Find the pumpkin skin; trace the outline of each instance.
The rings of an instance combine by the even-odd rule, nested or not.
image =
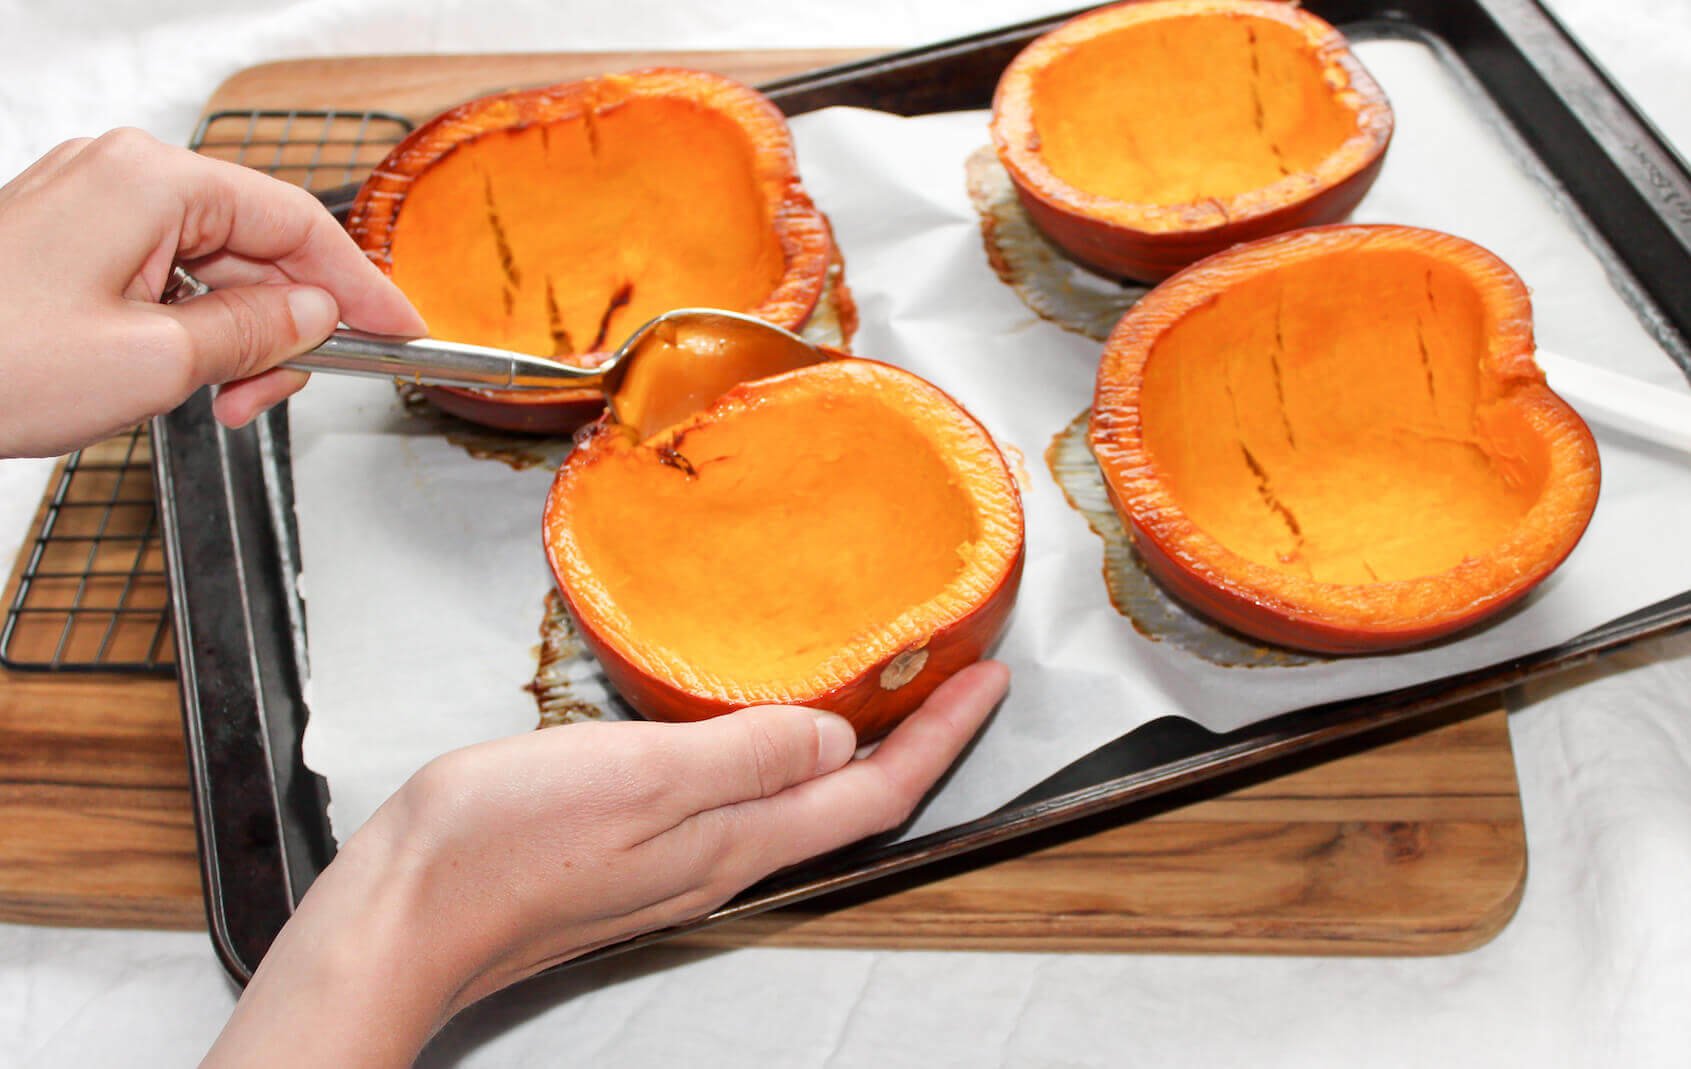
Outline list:
[[[992,142],[1034,224],[1076,262],[1107,275],[1151,283],[1231,245],[1299,227],[1336,222],[1350,214],[1377,176],[1393,129],[1392,112],[1384,94],[1333,27],[1305,10],[1273,0],[1145,0],[1085,13],[1034,41],[1007,66],[996,88],[991,125]]]
[[[1560,565],[1581,538],[1597,502],[1601,471],[1596,444],[1580,416],[1549,388],[1535,361],[1529,297],[1520,278],[1488,250],[1451,235],[1401,226],[1333,226],[1276,236],[1220,253],[1172,277],[1124,317],[1108,341],[1098,374],[1090,437],[1114,506],[1126,521],[1148,571],[1188,605],[1231,628],[1271,643],[1326,653],[1377,652],[1422,644],[1476,625],[1516,603]]]
[[[544,514],[544,543],[560,592],[581,636],[619,693],[641,714],[660,721],[695,721],[758,704],[799,704],[835,711],[852,722],[863,741],[881,736],[921,704],[944,679],[981,658],[1004,629],[1015,597],[1023,561],[1023,520],[1018,486],[998,449],[977,422],[942,391],[910,373],[872,361],[844,357],[738,386],[707,408],[644,441],[606,417],[588,429],[555,478]]]
[[[747,312],[794,331],[802,329],[826,294],[837,310],[847,339],[855,321],[829,225],[801,185],[785,120],[776,107],[756,91],[716,74],[669,68],[654,68],[472,100],[420,126],[395,148],[362,185],[347,226],[359,246],[411,297],[438,338],[509,348],[596,367],[641,323],[675,307],[704,306]],[[593,389],[503,391],[425,386],[424,392],[436,406],[465,419],[507,430],[554,434],[571,432],[601,411],[604,395]]]

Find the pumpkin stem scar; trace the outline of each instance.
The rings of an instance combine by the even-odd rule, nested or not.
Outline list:
[[[899,689],[915,679],[926,665],[929,655],[926,648],[912,650],[907,650],[894,657],[882,671],[879,682],[882,688],[890,691]]]

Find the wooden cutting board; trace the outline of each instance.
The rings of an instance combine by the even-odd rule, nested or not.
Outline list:
[[[1465,706],[1410,725],[1087,821],[1083,825],[918,874],[923,880],[888,893],[831,901],[825,913],[799,907],[690,936],[694,943],[1055,950],[1160,950],[1294,953],[1445,953],[1478,946],[1502,928],[1518,905],[1526,870],[1524,828],[1505,715],[1494,702]],[[134,677],[44,675],[0,672],[0,920],[58,924],[190,928],[204,924],[176,685]],[[206,113],[258,109],[384,109],[416,120],[476,93],[658,63],[703,67],[755,82],[854,57],[860,53],[821,52],[383,57],[285,62],[245,70],[221,86]],[[328,158],[313,145],[275,147],[265,162],[322,163]],[[267,137],[285,131],[286,117],[250,124]],[[227,138],[209,151],[234,158],[240,148]]]

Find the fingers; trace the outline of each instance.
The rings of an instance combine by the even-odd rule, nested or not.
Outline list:
[[[293,281],[274,263],[242,256],[225,249],[211,255],[191,260],[182,260],[182,266],[198,280],[215,289],[220,288],[275,283],[287,283]]]
[[[428,328],[397,287],[375,267],[322,205],[302,190],[253,170],[187,153],[192,162],[180,161],[183,226],[177,255],[191,259],[224,250],[249,260],[271,263],[293,281],[318,286],[336,296],[343,318],[350,326],[377,333],[412,336],[424,335]]]
[[[870,757],[771,797],[736,806],[737,841],[742,847],[739,863],[747,869],[747,884],[769,873],[902,824],[976,734],[1009,687],[1009,670],[999,662],[985,661],[962,670],[939,687],[921,708],[890,734]]]
[[[309,380],[309,374],[288,368],[273,368],[254,377],[229,384],[218,391],[213,403],[214,416],[224,425],[233,429],[244,426],[265,411],[301,390]]]
[[[150,306],[151,313],[175,319],[183,328],[189,352],[185,354],[197,384],[226,383],[249,378],[320,343],[335,327],[339,317],[335,301],[323,290],[312,286],[258,285],[219,289],[179,304]]]
[[[85,204],[122,198],[128,217],[145,222],[131,234],[88,234],[70,239],[91,246],[83,252],[125,274],[106,280],[121,293],[140,264],[155,293],[172,259],[196,260],[228,253],[256,263],[273,264],[286,279],[324,289],[334,296],[348,325],[373,332],[414,336],[426,333],[426,326],[400,291],[374,266],[321,204],[304,190],[245,167],[164,144],[138,130],[115,130],[87,145],[61,168],[62,177],[72,185],[65,202],[68,210],[85,210]],[[113,252],[112,243],[130,244],[133,262],[123,266]]]
[[[776,794],[794,785],[835,770],[851,759],[856,747],[856,735],[848,722],[836,715],[799,707],[769,706],[742,710],[733,714],[665,730],[661,750],[654,758],[665,769],[676,823],[694,813]]]

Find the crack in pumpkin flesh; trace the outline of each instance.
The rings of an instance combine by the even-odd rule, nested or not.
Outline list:
[[[612,294],[604,310],[600,316],[596,333],[589,351],[599,352],[606,346],[613,316],[632,301],[634,291],[632,282],[624,280]]]
[[[1330,285],[1332,274],[1297,263],[1249,279],[1192,311],[1162,335],[1149,353],[1140,402],[1145,445],[1169,492],[1192,521],[1234,552],[1273,569],[1336,583],[1387,582],[1440,572],[1488,551],[1507,535],[1544,487],[1544,447],[1478,371],[1485,354],[1484,316],[1477,296],[1454,270],[1406,253],[1374,253],[1346,265],[1343,292]]]
[[[487,223],[494,239],[500,265],[508,291],[519,290],[522,284],[520,272],[503,222],[495,199],[491,175],[483,172],[484,204]]]
[[[1262,96],[1262,76],[1258,40],[1255,30],[1247,24],[1245,28],[1248,37],[1251,67],[1251,90],[1253,105],[1253,123],[1272,154],[1280,174],[1285,177],[1291,173],[1286,164],[1284,154],[1279,145],[1267,130],[1265,112]]]
[[[1277,550],[1275,556],[1281,562],[1289,564],[1300,560],[1303,548],[1302,530],[1291,510],[1281,501],[1270,484],[1268,472],[1247,443],[1236,392],[1233,383],[1233,366],[1230,360],[1223,383],[1232,417],[1234,434],[1245,464],[1256,481],[1256,493],[1263,503],[1283,523],[1292,540],[1290,550]],[[1279,340],[1280,322],[1276,319],[1276,350],[1270,353],[1270,363],[1273,370],[1276,394],[1284,417],[1284,393],[1277,352],[1284,349]],[[1293,439],[1289,421],[1284,421],[1288,440]]]
[[[563,357],[575,353],[574,344],[563,322],[557,299],[553,281],[549,275],[546,281],[546,299],[548,323],[548,330],[553,343],[551,353],[553,357]]]

